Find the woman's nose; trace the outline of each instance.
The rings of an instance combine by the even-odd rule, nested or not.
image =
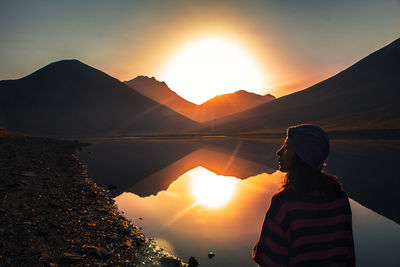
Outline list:
[[[279,157],[282,150],[282,146],[276,153],[277,157],[278,155]]]

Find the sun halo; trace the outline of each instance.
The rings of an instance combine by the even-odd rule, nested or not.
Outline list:
[[[225,205],[232,200],[235,194],[238,180],[236,178],[218,175],[202,167],[198,167],[191,170],[188,174],[191,180],[190,179],[191,192],[193,196],[197,203],[209,208],[219,208]]]
[[[265,85],[266,76],[262,73],[261,69],[249,53],[236,42],[228,39],[217,37],[211,37],[191,42],[179,49],[169,60],[162,70],[160,78],[166,82],[171,89],[186,99],[194,103],[199,104],[219,94],[231,93],[235,91],[243,89],[250,92],[260,93],[264,89]]]

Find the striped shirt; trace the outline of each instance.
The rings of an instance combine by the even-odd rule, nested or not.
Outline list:
[[[314,266],[355,266],[355,257],[352,230],[352,222],[350,205],[347,195],[342,191],[336,197],[321,196],[317,193],[311,194],[303,194],[283,189],[272,197],[271,203],[265,217],[260,238],[255,247],[253,253],[253,259],[261,266],[305,266],[309,267]]]

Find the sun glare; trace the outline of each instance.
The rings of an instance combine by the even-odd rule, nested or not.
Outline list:
[[[170,88],[189,101],[199,104],[208,100],[216,95],[228,93],[243,89],[248,91],[257,93],[264,89],[264,85],[266,78],[258,65],[246,51],[239,45],[235,42],[227,39],[215,37],[194,41],[179,49],[177,53],[167,62],[160,76],[161,79],[167,83]]]
[[[229,177],[218,175],[201,167],[197,167],[189,172],[191,191],[198,204],[211,208],[216,208],[221,207],[228,203],[233,197],[235,193],[237,185],[237,179],[233,177]]]

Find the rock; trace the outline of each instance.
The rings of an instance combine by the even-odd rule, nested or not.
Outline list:
[[[132,240],[129,239],[125,241],[125,242],[121,244],[121,247],[131,247],[132,245]]]
[[[51,258],[50,254],[46,251],[42,251],[40,255],[39,261],[47,261],[51,259]]]
[[[181,265],[181,260],[179,260],[177,259],[164,257],[160,259],[161,266],[166,267],[180,267]]]
[[[58,229],[63,229],[63,226],[61,225],[59,225],[54,222],[50,222],[49,225],[50,226],[52,226]]]
[[[36,177],[38,176],[35,172],[31,171],[23,171],[21,174],[21,176],[30,177]]]
[[[28,179],[22,179],[20,182],[21,185],[28,185],[29,184]]]
[[[134,225],[119,212],[114,200],[110,197],[108,192],[93,182],[87,175],[86,168],[73,153],[71,142],[58,141],[39,138],[9,139],[0,139],[0,189],[1,193],[0,206],[0,266],[63,266],[67,265],[82,266],[134,266],[140,254],[140,247],[149,243],[144,236]]]
[[[79,261],[83,258],[80,255],[72,253],[66,252],[64,252],[63,255],[64,259],[72,261]]]
[[[98,208],[94,209],[98,212],[99,212],[103,214],[108,214],[109,213],[106,209],[102,208]]]
[[[147,243],[146,242],[145,240],[140,238],[136,238],[135,241],[135,243],[141,246]]]
[[[48,207],[59,209],[57,208],[62,208],[60,207],[62,206],[57,203],[53,202],[49,202],[48,205]]]
[[[107,186],[108,191],[109,190],[113,190],[117,189],[117,186],[111,184]]]
[[[112,252],[104,248],[97,247],[93,246],[87,246],[88,251],[93,255],[97,256],[99,258],[104,259],[109,257],[112,253]]]
[[[195,258],[196,257],[191,257],[189,258],[188,267],[196,267],[200,264],[199,263]]]
[[[8,183],[10,184],[6,184],[5,186],[10,188],[14,188],[20,186],[20,183]]]

